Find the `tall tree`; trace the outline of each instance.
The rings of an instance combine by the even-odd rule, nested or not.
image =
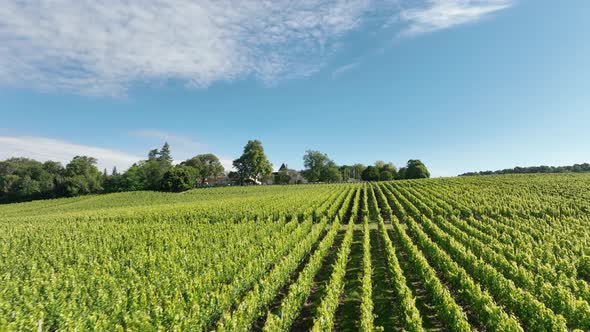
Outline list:
[[[407,163],[405,174],[405,178],[408,179],[412,179],[429,178],[430,174],[426,166],[419,160],[409,160]]]
[[[259,182],[262,177],[270,175],[272,172],[272,165],[268,160],[263,150],[262,143],[258,140],[250,140],[246,145],[242,154],[241,157],[233,161],[233,166],[236,168],[241,184],[248,180],[252,180],[255,182]]]
[[[379,170],[380,176],[380,180],[384,181],[394,179],[397,174],[397,170],[395,166],[391,162],[387,163],[385,163],[385,162],[380,160],[375,162],[375,167]]]
[[[401,167],[398,172],[395,178],[397,180],[399,180],[406,179],[407,171],[407,167]]]
[[[342,175],[337,165],[325,154],[318,151],[308,150],[303,157],[305,170],[303,172],[304,177],[310,182],[315,182],[319,181],[328,182],[333,182],[342,180]]]
[[[339,172],[340,170],[342,180],[348,180],[352,178],[354,178],[353,175],[353,170],[352,166],[346,165],[344,165],[339,167]]]
[[[82,156],[76,156],[66,166],[64,174],[65,176],[65,188],[67,195],[72,196],[102,192],[101,178],[101,174],[96,165],[96,159],[92,157]]]
[[[322,170],[320,176],[320,181],[325,182],[338,182],[342,180],[342,175],[337,166],[332,162],[331,162],[323,169]]]
[[[172,167],[171,163],[159,160],[150,160],[138,163],[140,170],[139,174],[144,184],[144,189],[151,190],[160,190],[161,184],[162,179],[164,174]]]
[[[366,167],[361,176],[362,180],[367,181],[379,181],[380,177],[380,173],[378,168],[374,166],[370,166]]]
[[[379,179],[381,181],[389,181],[394,179],[394,175],[389,171],[385,170],[380,172]]]
[[[196,156],[181,163],[181,165],[192,167],[196,170],[196,175],[199,179],[202,186],[209,180],[222,176],[224,172],[224,168],[221,163],[217,156],[213,154],[201,154]]]
[[[157,160],[160,154],[159,150],[157,149],[153,149],[148,152],[148,160]]]
[[[146,162],[142,161],[141,162],[133,164],[122,176],[120,191],[132,191],[143,190],[147,188],[146,178],[145,178],[142,166]]]
[[[166,191],[170,191],[177,192],[188,190],[194,188],[195,185],[196,169],[192,167],[186,166],[175,166],[168,170],[164,175],[162,181],[162,189]]]
[[[322,170],[327,167],[327,163],[331,161],[327,155],[318,151],[311,150],[307,150],[303,157],[305,169],[303,173],[304,177],[310,182],[315,182],[320,181],[321,175]]]
[[[172,159],[169,145],[166,141],[160,151],[156,149],[150,151],[148,155],[148,160],[137,163],[138,169],[137,175],[139,176],[139,180],[144,186],[140,189],[155,190],[160,190],[164,174],[172,167]]]
[[[159,153],[159,155],[158,160],[171,165],[173,160],[171,153],[169,144],[166,141]]]
[[[353,171],[352,172],[352,178],[358,179],[362,179],[361,178],[362,173],[366,167],[362,164],[358,163],[352,166]]]

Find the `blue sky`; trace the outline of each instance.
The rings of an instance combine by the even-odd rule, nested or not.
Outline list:
[[[590,161],[588,134],[590,119],[590,1],[479,0],[363,1],[307,0],[295,4],[284,1],[170,1],[165,5],[158,0],[140,8],[117,1],[93,2],[63,0],[59,5],[37,0],[26,6],[19,1],[9,0],[0,6],[0,159],[17,156],[66,161],[77,153],[97,156],[100,167],[126,167],[166,141],[170,142],[175,159],[181,160],[199,153],[214,152],[228,164],[239,155],[247,139],[261,139],[269,158],[277,168],[283,162],[300,169],[305,149],[324,151],[339,164],[370,163],[380,159],[402,166],[410,158],[421,158],[436,176],[449,176],[468,171],[543,164],[563,165]]]

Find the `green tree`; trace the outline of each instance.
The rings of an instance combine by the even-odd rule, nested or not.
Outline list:
[[[289,172],[287,169],[283,169],[276,173],[274,177],[274,183],[277,184],[289,184],[290,180],[291,180],[291,175],[290,177]]]
[[[120,174],[117,170],[116,166],[114,166],[110,175],[103,179],[103,191],[107,193],[118,192],[126,191],[125,181],[124,176]]]
[[[64,174],[65,189],[67,196],[73,196],[102,192],[101,179],[101,174],[96,166],[96,159],[92,157],[82,156],[76,156],[66,166]]]
[[[149,151],[147,160],[138,162],[131,167],[125,174],[123,183],[126,190],[160,190],[161,188],[163,176],[172,166],[172,159],[169,144],[165,143],[161,150],[155,149]]]
[[[339,169],[336,165],[332,163],[333,164],[329,164],[323,169],[322,170],[320,176],[320,181],[325,182],[338,182],[342,180],[342,175]]]
[[[367,181],[379,181],[380,177],[380,173],[378,168],[374,166],[370,166],[366,167],[361,176],[362,180]]]
[[[258,183],[262,177],[270,175],[272,172],[272,165],[268,160],[263,150],[262,143],[258,140],[250,140],[246,145],[240,158],[233,161],[233,166],[236,168],[240,183],[243,184],[245,181],[250,180]]]
[[[103,191],[107,193],[118,192],[126,191],[127,189],[125,185],[124,176],[122,175],[116,174],[118,175],[111,175],[106,177],[103,181]]]
[[[147,186],[145,182],[145,177],[142,169],[143,161],[138,163],[133,164],[122,176],[121,187],[121,191],[133,191],[142,190],[146,188]]]
[[[342,181],[342,175],[337,165],[325,154],[318,151],[311,150],[307,150],[303,158],[305,170],[303,172],[303,176],[310,182],[316,182],[320,181],[327,182]]]
[[[376,162],[375,160],[374,166],[380,170],[384,169],[386,164],[385,163],[385,162],[381,160],[377,160]]]
[[[430,178],[430,174],[426,166],[419,160],[409,160],[407,164],[407,169],[405,173],[405,178],[410,179]]]
[[[399,180],[406,179],[407,173],[407,167],[403,167],[401,168],[400,168],[395,179]]]
[[[148,152],[148,160],[156,160],[160,157],[159,156],[160,153],[158,149],[153,149]]]
[[[394,179],[394,175],[389,171],[385,170],[380,172],[379,180],[382,181],[389,181]]]
[[[59,162],[48,161],[43,163],[31,159],[23,158],[12,158],[4,161],[0,161],[0,202],[13,202],[37,199],[49,198],[63,196],[63,168]]]
[[[365,165],[359,163],[352,165],[352,178],[359,179],[360,181],[362,173],[365,169],[366,168]]]
[[[166,141],[159,153],[158,160],[167,164],[172,164],[173,160],[171,153],[169,144]]]
[[[162,189],[166,191],[171,191],[176,192],[185,191],[194,188],[195,184],[196,173],[197,173],[195,168],[187,166],[175,166],[168,170],[164,175],[162,181]]]
[[[160,160],[148,160],[140,164],[140,175],[144,184],[144,189],[151,190],[160,190],[161,186],[162,179],[164,175],[172,166],[171,164]]]
[[[240,185],[241,183],[240,174],[239,176],[238,172],[233,171],[229,171],[227,176],[229,180],[232,185]]]
[[[391,172],[389,173],[395,174],[397,173],[397,169],[393,163],[389,162],[390,163],[384,163],[379,169],[381,172],[386,171]]]
[[[201,154],[194,157],[183,162],[182,165],[193,167],[196,171],[196,175],[199,179],[202,186],[210,179],[213,179],[222,176],[224,172],[224,168],[221,163],[217,156],[213,154]]]
[[[386,163],[383,161],[379,160],[375,162],[375,168],[377,168],[380,174],[380,179],[384,181],[394,179],[397,173],[397,170],[393,163]]]
[[[339,171],[341,174],[341,179],[345,181],[350,179],[354,177],[352,175],[353,171],[353,167],[348,165],[338,166]]]
[[[316,182],[320,181],[321,173],[326,166],[331,161],[327,155],[318,151],[311,150],[307,150],[303,157],[305,170],[303,172],[303,176],[310,182]]]

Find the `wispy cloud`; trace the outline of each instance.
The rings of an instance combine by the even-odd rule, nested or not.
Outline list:
[[[15,157],[25,157],[41,161],[45,161],[49,160],[58,161],[65,165],[75,156],[80,155],[84,155],[93,157],[98,159],[97,166],[101,169],[106,168],[110,170],[113,166],[117,166],[120,170],[125,169],[141,159],[142,157],[119,151],[93,146],[83,145],[55,139],[43,137],[27,136],[0,136],[0,160]]]
[[[404,35],[416,35],[449,28],[463,24],[475,22],[492,13],[509,8],[513,5],[513,1],[509,0],[431,0],[424,4],[410,8],[402,9],[399,16],[401,22],[405,22],[408,26],[399,34]]]
[[[0,84],[31,86],[46,90],[71,90],[89,94],[122,94],[133,81],[179,79],[195,86],[207,86],[216,81],[237,79],[248,76],[253,76],[265,81],[272,81],[279,77],[307,75],[320,65],[323,57],[331,52],[334,39],[358,26],[363,12],[368,9],[371,0],[307,0],[294,2],[289,0],[257,1],[205,0],[200,1],[182,0],[165,1],[161,0],[139,2],[112,0],[99,1],[83,0],[5,0],[0,8]]]
[[[361,60],[358,60],[351,63],[343,64],[345,65],[340,66],[333,70],[332,75],[332,79],[336,79],[340,76],[344,74],[353,70],[361,64]]]
[[[146,151],[140,155],[101,147],[80,144],[52,138],[35,136],[0,136],[0,160],[16,157],[30,158],[40,161],[58,161],[65,165],[74,157],[80,155],[93,157],[97,159],[97,166],[101,171],[105,168],[110,171],[115,166],[122,172],[134,163],[146,159],[147,149],[161,146],[165,140],[170,144],[175,163],[178,163],[195,155],[203,153],[215,153],[207,145],[195,141],[187,136],[177,135],[156,130],[138,130],[129,134],[149,141],[141,145],[146,145]],[[232,159],[227,156],[217,154],[226,171],[232,170]]]
[[[395,22],[405,34],[415,35],[476,21],[489,14],[507,8],[512,4],[510,0],[417,0],[409,2],[398,0],[240,0],[157,0],[140,2],[113,0],[94,1],[90,0],[5,0],[0,7],[0,86],[15,86],[51,91],[55,90],[97,95],[124,95],[134,82],[166,81],[170,79],[181,80],[189,86],[205,87],[215,82],[253,77],[267,83],[273,83],[277,80],[308,76],[318,71],[337,50],[346,34],[361,27],[368,17],[385,21],[379,26],[389,26],[388,22]]]

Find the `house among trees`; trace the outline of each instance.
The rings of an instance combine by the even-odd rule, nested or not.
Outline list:
[[[291,169],[289,169],[287,164],[283,163],[282,162],[281,166],[277,172],[273,172],[271,177],[264,183],[267,184],[303,184],[309,182],[303,177],[302,172]]]

